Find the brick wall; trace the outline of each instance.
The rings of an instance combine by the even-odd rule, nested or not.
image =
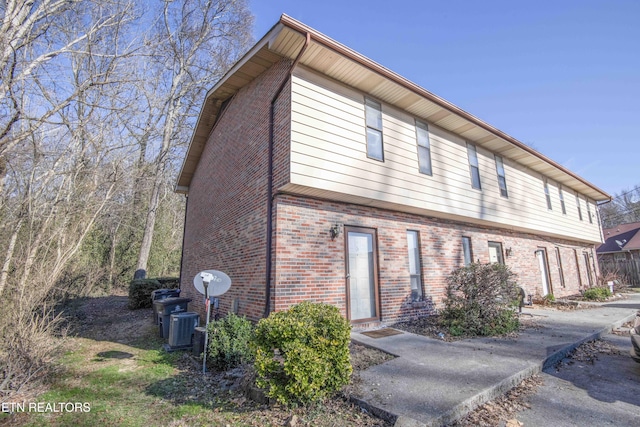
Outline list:
[[[290,62],[284,61],[275,65],[239,91],[221,116],[208,139],[189,189],[186,219],[182,271],[181,295],[193,298],[188,309],[205,314],[203,297],[193,288],[193,276],[203,269],[215,269],[227,273],[232,280],[231,290],[221,298],[220,312],[225,313],[230,310],[234,299],[239,301],[239,312],[253,319],[259,319],[264,312],[266,251],[267,169],[270,103],[276,91],[289,72]],[[282,163],[283,138],[288,138],[290,90],[285,87],[276,105],[276,144],[279,148],[278,159]]]
[[[282,194],[277,196],[274,278],[272,293],[275,299],[274,310],[282,310],[302,300],[324,301],[338,306],[346,315],[346,296],[345,237],[344,232],[333,241],[328,232],[332,224],[373,228],[377,234],[379,280],[382,323],[388,323],[430,313],[442,306],[448,274],[463,263],[461,236],[471,237],[473,260],[484,263],[489,262],[488,241],[501,242],[504,252],[510,247],[511,255],[503,259],[518,276],[518,283],[530,294],[542,294],[541,275],[535,251],[542,248],[546,250],[553,293],[557,297],[578,293],[580,286],[573,249],[577,250],[582,284],[587,285],[583,251],[593,252],[593,248],[574,242],[508,231],[485,228],[474,225],[341,203]],[[411,298],[406,235],[407,230],[419,231],[424,302],[412,303]],[[557,267],[555,247],[560,249],[564,278],[564,287],[560,283],[560,271]]]

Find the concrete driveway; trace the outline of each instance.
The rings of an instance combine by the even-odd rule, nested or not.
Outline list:
[[[572,364],[567,364],[567,359],[556,368],[549,368],[540,374],[544,383],[529,400],[532,409],[518,413],[515,417],[527,427],[545,426],[568,427],[636,426],[640,426],[640,363],[636,363],[629,356],[631,344],[628,336],[605,334],[603,339],[618,348],[622,354],[617,355],[599,354],[594,364],[576,361]]]

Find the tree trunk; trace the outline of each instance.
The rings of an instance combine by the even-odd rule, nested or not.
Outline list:
[[[18,235],[23,223],[23,219],[21,218],[18,223],[10,239],[4,263],[2,269],[0,273],[0,297],[2,296],[6,283],[11,263],[13,256]]]

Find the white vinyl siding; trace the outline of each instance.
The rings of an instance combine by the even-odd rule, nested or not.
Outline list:
[[[433,175],[429,176],[419,172],[419,162],[416,153],[416,116],[381,103],[382,122],[384,138],[384,162],[373,161],[366,156],[365,107],[365,95],[301,67],[295,69],[291,85],[291,136],[289,182],[280,188],[294,193],[485,225],[539,233],[546,235],[570,237],[597,243],[600,239],[599,227],[575,220],[579,215],[575,206],[567,206],[568,215],[563,216],[559,211],[547,211],[541,176],[506,156],[502,156],[504,170],[509,179],[509,198],[501,197],[499,184],[495,171],[495,154],[477,145],[476,152],[483,191],[470,191],[470,172],[466,142],[463,137],[446,131],[432,123],[428,123],[431,159]],[[550,180],[548,186],[557,189]],[[550,197],[557,198],[557,191]]]
[[[564,215],[566,215],[566,208],[563,193],[562,186],[560,185],[558,185],[559,201],[560,199],[561,210]]]

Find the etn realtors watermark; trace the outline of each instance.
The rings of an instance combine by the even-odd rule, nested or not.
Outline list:
[[[87,402],[4,402],[0,404],[0,412],[5,413],[27,412],[32,413],[66,413],[91,412],[91,405]]]

